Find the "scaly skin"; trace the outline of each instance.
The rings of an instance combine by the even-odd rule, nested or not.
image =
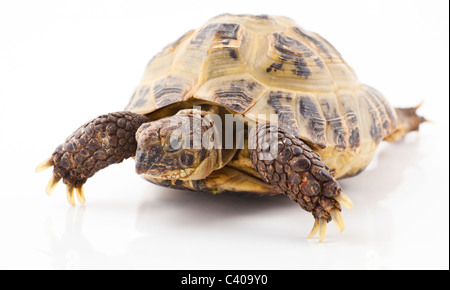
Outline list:
[[[56,148],[51,157],[36,168],[38,172],[54,165],[53,176],[47,187],[47,192],[49,195],[61,178],[67,186],[67,193],[69,202],[74,206],[73,190],[76,189],[79,200],[84,204],[84,196],[82,190],[83,184],[98,171],[112,164],[119,163],[126,159],[135,155],[137,144],[135,136],[136,132],[141,124],[149,121],[147,117],[130,112],[117,112],[100,116],[83,125],[67,138],[65,142]]]
[[[300,139],[293,136],[281,128],[272,127],[268,124],[262,124],[253,129],[251,135],[253,142],[262,138],[269,140],[270,130],[275,130],[278,144],[277,152],[274,159],[270,160],[264,160],[261,154],[270,152],[270,147],[261,148],[261,144],[257,141],[255,149],[250,149],[250,156],[256,170],[264,180],[272,185],[290,198],[306,211],[311,212],[315,219],[317,224],[324,221],[329,222],[337,216],[341,219],[340,214],[341,208],[338,201],[339,197],[343,195],[342,189],[334,178],[326,164],[322,162],[319,155]],[[337,226],[343,230],[343,223]]]

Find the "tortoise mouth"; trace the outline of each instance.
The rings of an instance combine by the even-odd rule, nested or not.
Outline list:
[[[196,180],[206,178],[207,174],[217,167],[215,155],[211,156],[205,156],[205,153],[201,149],[196,152],[192,152],[189,150],[184,150],[179,154],[173,154],[169,155],[161,152],[163,150],[159,148],[155,149],[150,148],[151,155],[145,151],[138,150],[136,157],[136,170],[137,174],[145,174],[147,177],[159,179],[180,180]],[[154,152],[161,153],[155,156]]]
[[[195,168],[178,169],[161,172],[158,168],[154,168],[142,173],[147,177],[161,179],[176,180],[189,179],[189,178],[195,170]]]

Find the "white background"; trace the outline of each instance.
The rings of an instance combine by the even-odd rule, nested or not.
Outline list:
[[[140,268],[149,269],[398,269],[449,268],[449,28],[448,1],[262,1],[63,1],[1,1],[0,6],[0,180],[0,269],[22,268],[41,269],[103,268],[124,269]],[[52,172],[34,173],[35,166],[50,155],[55,147],[83,123],[101,114],[124,109],[148,61],[163,47],[190,29],[198,27],[210,18],[224,12],[285,15],[292,18],[303,28],[318,32],[332,43],[355,70],[361,81],[377,88],[396,106],[412,106],[426,100],[419,112],[436,123],[423,125],[420,134],[412,134],[399,144],[382,144],[369,168],[357,177],[341,181],[344,190],[354,203],[354,211],[342,210],[347,228],[341,235],[330,222],[325,243],[317,244],[317,238],[306,240],[313,218],[284,196],[272,197],[244,196],[236,194],[212,195],[166,189],[149,184],[134,173],[134,161],[130,160],[98,173],[85,187],[87,206],[72,208],[66,201],[64,185],[59,185],[51,198],[43,192]]]

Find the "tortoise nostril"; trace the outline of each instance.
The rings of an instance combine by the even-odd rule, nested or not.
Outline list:
[[[143,163],[145,160],[147,156],[147,154],[146,153],[142,151],[138,151],[138,153],[136,155],[136,161],[139,163]]]
[[[160,145],[156,144],[157,145],[153,145],[147,149],[142,149],[142,147],[139,147],[137,151],[135,159],[136,159],[136,172],[139,174],[145,173],[147,172],[161,159],[162,155],[162,149]]]

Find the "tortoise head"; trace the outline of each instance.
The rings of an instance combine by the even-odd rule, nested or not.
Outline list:
[[[174,180],[196,180],[206,178],[217,166],[217,152],[215,148],[207,149],[200,145],[199,147],[196,141],[208,128],[208,126],[204,126],[201,115],[190,114],[184,110],[173,116],[164,118],[141,125],[136,134],[137,143],[136,160],[136,172],[139,174],[146,174],[153,178],[158,178]],[[200,122],[200,126],[195,125],[196,118]]]

